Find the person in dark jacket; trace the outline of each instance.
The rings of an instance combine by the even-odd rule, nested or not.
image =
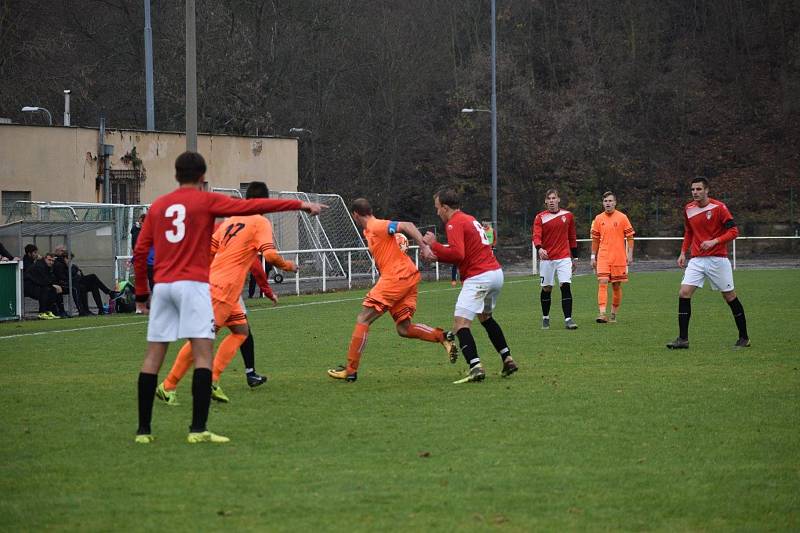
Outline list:
[[[112,300],[119,294],[111,290],[94,274],[85,274],[74,262],[74,254],[70,253],[68,258],[66,248],[59,245],[56,249],[56,260],[54,266],[54,271],[58,283],[64,292],[68,291],[69,283],[68,271],[71,271],[72,279],[73,299],[76,303],[80,316],[86,316],[91,315],[88,304],[88,295],[91,291],[98,315],[105,314],[104,307],[100,294],[101,290]]]
[[[39,304],[39,318],[46,319],[58,318],[53,312],[58,310],[57,301],[63,291],[56,281],[52,268],[55,261],[55,254],[49,253],[42,258],[35,261],[30,268],[26,277],[25,286],[25,295],[38,300]]]

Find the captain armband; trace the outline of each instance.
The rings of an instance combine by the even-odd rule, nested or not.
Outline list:
[[[729,229],[737,226],[734,220],[732,218],[724,223],[724,227],[727,229]]]
[[[397,232],[399,223],[398,221],[390,221],[389,225],[388,226],[388,234],[393,235]]]

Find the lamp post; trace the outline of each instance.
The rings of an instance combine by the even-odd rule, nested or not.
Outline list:
[[[46,109],[42,107],[28,106],[26,106],[21,109],[22,112],[37,112],[41,111],[46,113],[48,117],[49,125],[52,126],[52,116],[50,112]]]
[[[496,0],[491,0],[491,109],[464,108],[460,111],[464,113],[487,112],[491,113],[491,164],[492,180],[491,185],[492,207],[492,222],[495,233],[497,230],[497,113],[496,90]]]
[[[491,84],[492,88],[491,101],[491,141],[492,145],[491,150],[492,180],[492,217],[493,229],[496,236],[498,231],[497,224],[497,113],[496,90],[496,0],[491,0]]]
[[[311,140],[312,158],[311,170],[312,186],[312,192],[315,192],[316,188],[316,168],[315,145],[313,135],[313,131],[309,129],[304,128],[293,127],[289,129],[289,133],[297,135],[304,134],[304,133],[309,135]]]
[[[497,231],[497,147],[496,124],[494,109],[476,108],[462,108],[461,112],[466,114],[479,113],[490,113],[492,116],[492,153],[491,168],[492,176],[491,191],[492,205],[491,209],[493,230]]]

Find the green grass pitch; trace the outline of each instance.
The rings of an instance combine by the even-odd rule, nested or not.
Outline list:
[[[274,310],[261,301],[250,301],[259,370],[270,377],[268,385],[249,391],[238,355],[222,379],[232,403],[212,406],[209,428],[232,438],[231,444],[191,446],[184,441],[191,414],[190,379],[179,387],[180,407],[155,404],[153,445],[134,445],[136,379],[145,346],[145,319],[133,315],[0,324],[2,431],[0,438],[0,530],[294,531],[481,530],[518,531],[598,530],[797,530],[800,526],[800,270],[754,270],[736,272],[737,290],[748,315],[752,349],[732,350],[737,335],[729,309],[718,294],[703,289],[694,296],[690,351],[670,352],[663,345],[675,336],[679,271],[635,274],[626,286],[619,324],[595,325],[595,280],[579,276],[574,284],[576,331],[562,330],[559,294],[554,292],[551,331],[541,331],[537,281],[529,277],[508,278],[495,315],[522,370],[508,380],[499,378],[500,362],[480,325],[474,331],[488,376],[483,384],[452,385],[466,371],[463,360],[451,367],[441,346],[397,337],[389,316],[374,323],[356,384],[332,381],[324,371],[342,362],[364,290],[285,298]],[[416,321],[449,327],[457,291],[443,282],[422,284]],[[165,367],[171,363],[179,346],[172,345]]]

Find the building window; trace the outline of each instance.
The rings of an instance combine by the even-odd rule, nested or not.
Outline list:
[[[2,216],[4,220],[10,215],[16,202],[21,201],[31,201],[31,191],[7,191],[3,190],[1,194],[2,198]],[[30,204],[22,206],[18,206],[16,214],[22,216],[29,215],[31,211]]]
[[[140,192],[142,183],[145,179],[145,173],[141,170],[110,170],[110,174],[109,178],[111,193],[111,203],[131,205],[136,205],[141,203],[141,197]]]

